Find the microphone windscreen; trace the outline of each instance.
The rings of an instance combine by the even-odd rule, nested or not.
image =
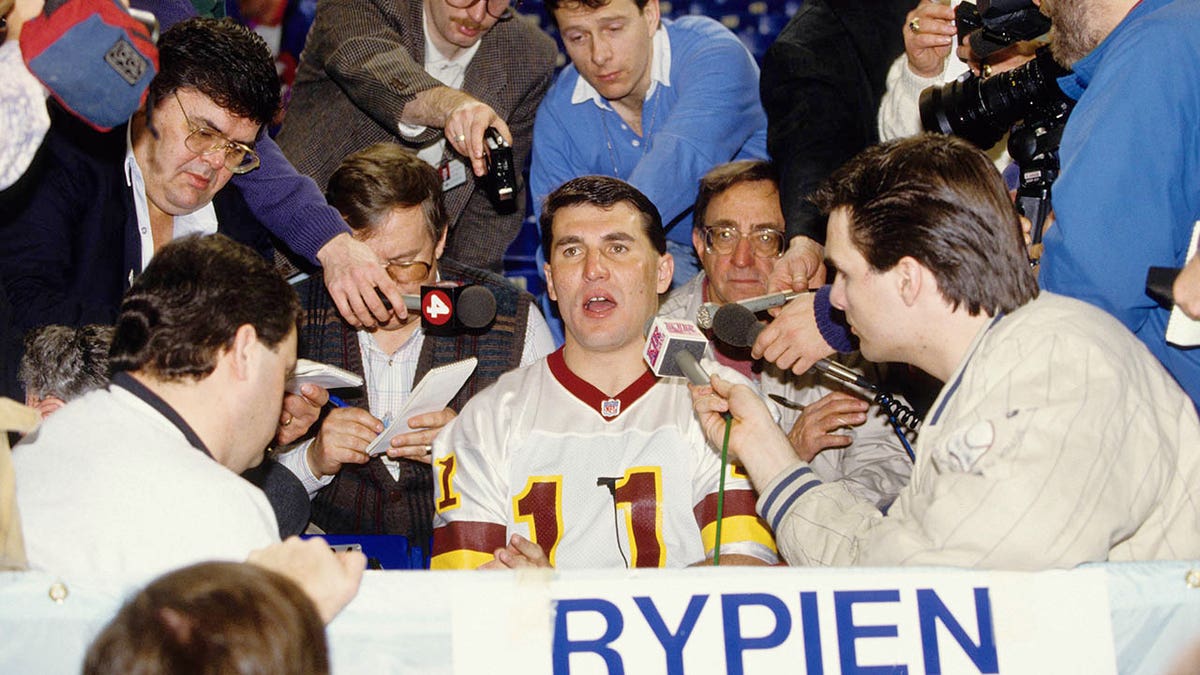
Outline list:
[[[751,347],[762,327],[752,311],[736,303],[727,303],[719,308],[714,316],[712,329],[714,334],[721,342],[737,347]]]
[[[708,343],[702,332],[690,322],[660,317],[652,318],[647,330],[648,334],[643,356],[655,375],[661,377],[687,377],[678,364],[677,358],[680,352],[690,352],[695,360],[703,357]]]
[[[490,289],[479,285],[473,285],[463,288],[458,298],[458,304],[456,310],[458,321],[464,326],[471,329],[477,329],[485,327],[494,320],[496,313],[496,300]]]

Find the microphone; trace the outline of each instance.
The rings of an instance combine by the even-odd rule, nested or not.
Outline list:
[[[643,356],[649,366],[656,376],[681,378],[690,376],[679,364],[679,355],[687,355],[694,364],[703,356],[709,342],[696,325],[688,321],[659,317],[655,317],[647,321],[645,331],[647,338]],[[709,379],[705,376],[702,383],[707,383]]]
[[[496,299],[490,289],[480,285],[448,286],[421,286],[421,296],[402,295],[406,309],[411,312],[420,312],[423,328],[428,332],[441,335],[451,334],[464,330],[474,330],[486,327],[494,320],[496,312]],[[386,308],[392,310],[392,305],[377,287],[376,291]]]
[[[752,346],[761,331],[765,328],[765,324],[758,321],[751,310],[737,304],[726,304],[721,307],[714,317],[713,332],[717,339],[726,344],[737,347],[748,348]],[[829,359],[820,359],[813,367],[831,377],[870,391],[878,391],[878,387],[856,371]]]
[[[813,291],[801,291],[799,292],[779,292],[750,298],[734,303],[748,309],[752,314],[776,307],[781,306],[801,295]],[[712,329],[715,320],[715,316],[723,305],[711,302],[706,302],[701,305],[697,313],[696,324],[703,329]]]

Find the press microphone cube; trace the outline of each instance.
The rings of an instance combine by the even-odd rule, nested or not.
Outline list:
[[[475,285],[465,286],[422,286],[420,307],[422,326],[426,333],[434,335],[450,335],[485,328],[494,320],[496,312],[496,303],[494,295],[486,287]]]
[[[649,325],[644,357],[653,372],[660,377],[688,377],[677,361],[677,354],[682,351],[691,354],[697,361],[703,358],[708,342],[701,330],[692,322],[661,317],[657,317]]]

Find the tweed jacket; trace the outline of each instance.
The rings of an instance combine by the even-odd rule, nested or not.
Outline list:
[[[402,109],[420,93],[442,84],[424,71],[425,45],[421,0],[340,0],[318,3],[317,14],[299,66],[288,111],[276,141],[299,172],[312,176],[323,190],[344,156],[381,141],[406,143],[397,126]],[[529,153],[536,110],[552,80],[557,51],[551,39],[519,15],[496,23],[482,38],[477,51],[466,70],[462,90],[491,106],[511,129],[516,166],[524,167]],[[525,210],[523,188],[514,213],[500,216],[479,182],[469,177],[467,182],[444,193],[450,225],[445,256],[478,268],[500,271],[503,254],[520,229]],[[442,130],[430,128],[416,142],[423,145],[437,137]]]
[[[379,457],[361,465],[344,465],[338,475],[313,498],[312,522],[329,534],[403,534],[415,545],[423,545],[431,534],[433,511],[433,487],[429,466],[416,461],[401,460],[398,478],[393,478]],[[433,367],[477,355],[479,362],[475,372],[449,405],[459,411],[469,398],[520,364],[532,297],[496,275],[464,267],[442,257],[438,269],[443,279],[485,284],[497,298],[497,317],[484,333],[442,337],[425,334],[413,386]],[[363,375],[363,363],[356,330],[341,319],[319,273],[296,286],[303,310],[299,324],[299,355]],[[338,392],[349,406],[368,408],[366,387]]]

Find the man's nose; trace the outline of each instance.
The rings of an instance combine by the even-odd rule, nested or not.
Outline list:
[[[740,237],[731,256],[731,262],[737,267],[748,267],[752,265],[754,261],[753,249],[748,237]]]
[[[600,251],[592,250],[587,255],[585,259],[584,276],[589,280],[607,277],[607,271],[608,273],[606,261]]]

